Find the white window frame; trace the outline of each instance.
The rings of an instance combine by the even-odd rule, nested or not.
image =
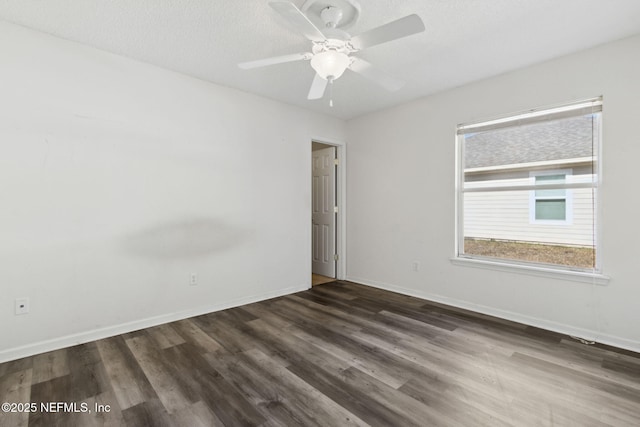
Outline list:
[[[536,201],[545,199],[536,196],[536,190],[530,190],[529,199],[529,224],[546,225],[550,225],[569,226],[573,224],[573,193],[571,189],[565,189],[565,193],[564,197],[565,203],[565,220],[536,219]],[[529,172],[531,185],[536,186],[535,178],[539,176],[560,175],[564,175],[566,179],[574,174],[572,169],[554,169],[556,170],[532,171]]]
[[[602,199],[602,124],[602,96],[592,99],[556,106],[529,110],[524,112],[473,123],[458,125],[455,139],[456,145],[456,196],[455,211],[456,215],[455,228],[455,252],[451,260],[453,264],[468,267],[473,267],[559,279],[581,282],[597,285],[608,285],[610,278],[603,274],[602,263],[602,233],[600,220],[602,207],[598,201]],[[588,188],[594,188],[597,193],[594,197],[595,201],[595,232],[596,266],[592,269],[579,269],[570,267],[522,262],[506,259],[495,259],[461,253],[461,249],[464,248],[464,143],[464,135],[474,131],[487,130],[494,128],[503,127],[505,123],[523,122],[529,120],[534,121],[550,117],[559,117],[563,114],[576,115],[576,111],[595,112],[600,113],[600,120],[597,137],[599,141],[595,169],[597,180],[589,184]],[[562,186],[568,190],[572,188],[585,188],[585,183],[573,183]],[[542,186],[535,186],[535,180],[531,186],[518,187],[518,189],[534,191]]]

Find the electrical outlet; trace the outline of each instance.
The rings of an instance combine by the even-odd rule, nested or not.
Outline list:
[[[198,278],[197,273],[191,273],[190,276],[189,280],[189,284],[192,286],[194,286],[198,284]]]
[[[412,271],[416,272],[419,271],[420,264],[418,263],[420,262],[415,261],[413,262],[412,263]]]
[[[29,313],[29,298],[17,298],[15,301],[15,314],[18,315],[25,314]]]

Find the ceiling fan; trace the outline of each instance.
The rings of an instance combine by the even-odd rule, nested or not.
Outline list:
[[[343,7],[331,5],[323,6],[320,12],[320,19],[325,25],[322,31],[299,9],[292,2],[282,1],[275,1],[268,4],[308,39],[312,42],[311,52],[305,52],[267,58],[238,64],[241,69],[250,69],[277,64],[302,60],[308,60],[316,73],[307,96],[309,100],[319,99],[323,97],[328,83],[331,89],[333,81],[337,79],[348,69],[359,74],[390,91],[399,90],[405,83],[374,68],[367,61],[351,55],[367,48],[421,32],[425,30],[424,23],[418,15],[413,14],[388,23],[353,37],[338,27],[344,15]],[[358,15],[360,8],[354,0],[347,0],[352,9],[346,12]],[[333,0],[333,4],[345,4],[345,0]],[[308,0],[303,8],[309,3],[314,3],[318,0]],[[331,98],[330,105],[334,106]]]

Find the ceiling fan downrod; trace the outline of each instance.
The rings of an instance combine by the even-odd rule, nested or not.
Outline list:
[[[338,7],[332,6],[328,6],[322,10],[320,16],[326,27],[329,28],[335,29],[339,23],[343,16],[343,11]]]

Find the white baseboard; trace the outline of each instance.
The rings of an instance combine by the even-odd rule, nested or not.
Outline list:
[[[611,335],[605,334],[599,331],[586,329],[529,316],[518,313],[477,304],[462,300],[455,299],[435,294],[424,292],[363,278],[350,276],[346,280],[365,285],[423,299],[492,316],[503,319],[512,321],[571,336],[582,338],[586,340],[608,345],[622,349],[640,353],[640,343],[635,341]]]
[[[166,314],[93,330],[65,336],[0,351],[0,363],[80,344],[102,339],[142,329],[201,315],[223,310],[298,292],[310,289],[308,284],[291,287],[257,295],[235,299],[227,302]]]

